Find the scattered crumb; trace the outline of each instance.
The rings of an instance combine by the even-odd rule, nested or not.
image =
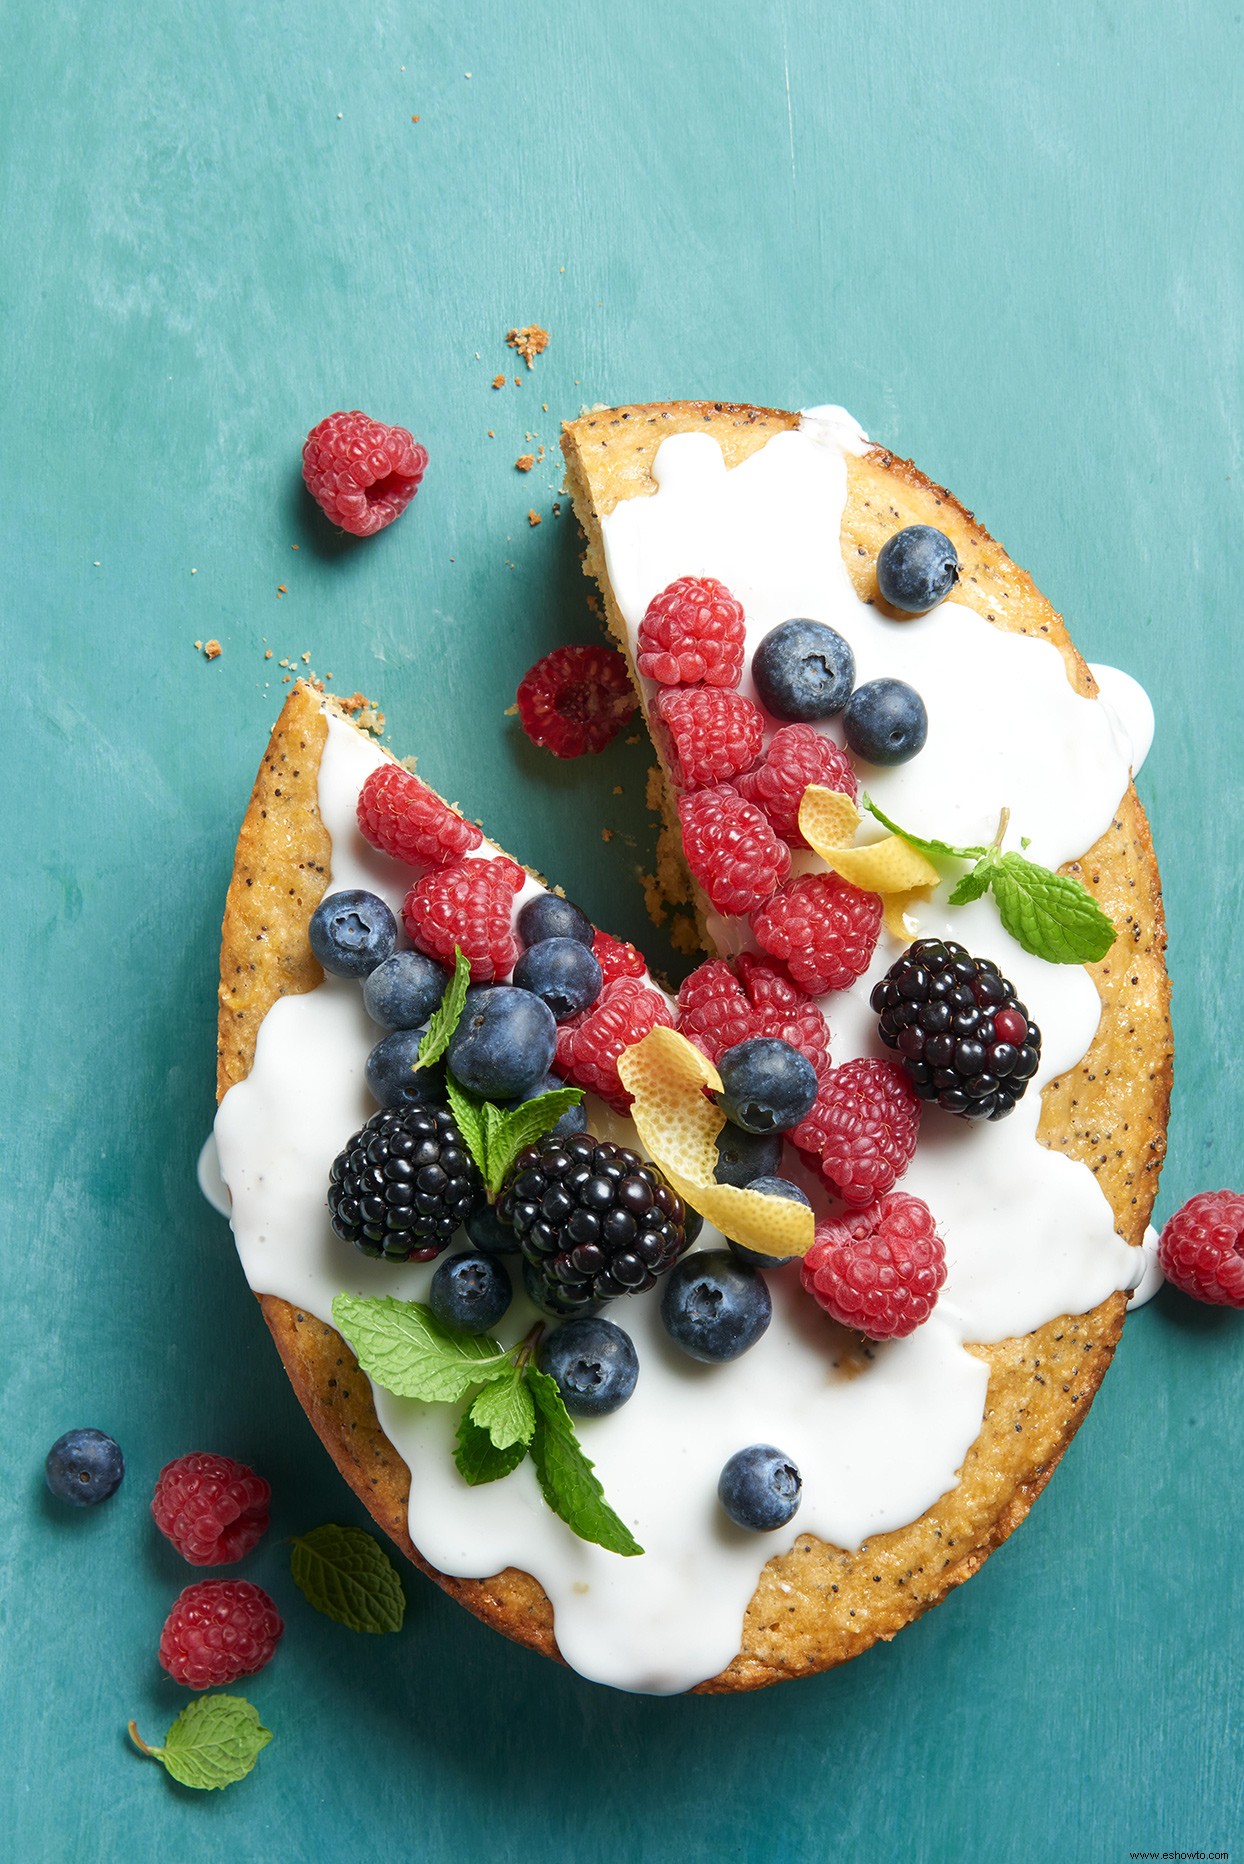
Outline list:
[[[549,333],[540,326],[532,325],[509,330],[506,337],[506,343],[522,357],[529,369],[533,366],[534,358],[548,348],[550,340]]]
[[[516,469],[521,472],[528,472],[532,470],[536,461],[532,454],[523,454],[518,457],[515,462]]]
[[[548,410],[548,403],[542,403],[542,411],[547,412]]]
[[[411,119],[412,123],[417,123],[421,120],[419,115],[412,115]]]
[[[558,518],[561,514],[562,507],[560,503],[555,501],[552,507],[552,515]]]
[[[309,664],[311,659],[311,655],[309,651],[306,651],[301,654],[301,658],[304,664]]]
[[[222,650],[220,642],[213,637],[205,642],[202,650],[206,659],[211,660],[220,657]]]
[[[599,600],[595,591],[590,591],[585,598],[588,609],[592,614],[599,614]]]
[[[624,790],[622,785],[615,785],[612,792],[615,796],[620,796],[624,795]]]
[[[522,386],[522,378],[518,376],[513,377],[515,387],[516,386]]]
[[[192,576],[197,574],[197,568],[191,568],[190,573]]]
[[[385,727],[385,715],[379,709],[376,703],[359,690],[350,696],[339,698],[337,702],[343,711],[352,718],[358,726],[378,737],[383,734]]]
[[[610,843],[614,837],[614,831],[609,828],[605,827],[600,830],[602,842]]]
[[[494,390],[499,390],[505,386],[506,378],[504,374],[500,373],[493,378],[492,386]]]
[[[286,585],[282,584],[277,586],[277,592],[278,596],[282,596],[288,592]]]
[[[416,773],[417,765],[417,758],[413,755],[408,755],[398,760],[401,767],[412,774]]]
[[[635,745],[641,743],[641,738],[639,734],[635,734],[625,738],[623,742],[627,745]]]
[[[533,528],[539,525],[542,521],[541,515],[534,509],[529,509],[528,516],[528,524]]]
[[[516,702],[505,709],[504,716],[509,717],[517,716],[519,709]]]
[[[271,649],[266,649],[264,656],[265,660],[270,660],[273,656]]]
[[[487,437],[491,438],[495,438],[495,430],[487,430]]]
[[[101,567],[101,563],[100,560],[94,560],[93,567]]]

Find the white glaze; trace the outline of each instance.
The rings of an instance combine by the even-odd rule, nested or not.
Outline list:
[[[962,1342],[996,1340],[1092,1305],[1135,1278],[1136,1256],[1114,1236],[1109,1208],[1088,1169],[1036,1143],[1040,1083],[1081,1057],[1095,1030],[1099,1001],[1086,972],[1031,960],[1006,938],[988,901],[951,914],[937,901],[921,911],[922,930],[943,930],[1002,961],[1045,1032],[1041,1077],[1008,1122],[982,1127],[931,1117],[904,1186],[931,1203],[948,1246],[948,1280],[932,1320],[909,1339],[876,1348],[854,1378],[842,1357],[847,1341],[800,1291],[793,1271],[773,1270],[774,1323],[756,1347],[733,1365],[701,1368],[677,1354],[663,1334],[654,1295],[625,1300],[613,1313],[634,1337],[642,1368],[635,1397],[615,1416],[579,1427],[611,1501],[648,1551],[627,1561],[577,1540],[543,1505],[529,1464],[499,1484],[469,1490],[452,1465],[453,1412],[375,1393],[381,1425],[413,1472],[409,1530],[424,1555],[447,1574],[482,1578],[511,1563],[535,1574],[552,1599],[562,1655],[585,1675],[629,1689],[673,1693],[721,1670],[738,1649],[740,1621],[764,1561],[806,1531],[847,1548],[915,1519],[950,1487],[981,1424],[988,1373]],[[915,623],[889,623],[856,599],[837,550],[847,451],[865,444],[850,419],[835,409],[776,439],[729,475],[707,435],[672,437],[657,455],[658,494],[620,506],[604,526],[610,574],[632,629],[651,595],[677,574],[711,570],[739,593],[757,633],[794,613],[827,619],[853,642],[861,679],[894,670],[921,688],[930,712],[930,746],[906,771],[869,773],[868,785],[905,825],[952,838],[989,840],[1003,802],[1038,858],[1054,864],[1089,847],[1110,819],[1136,757],[1136,708],[1113,692],[1111,710],[1075,695],[1049,645],[1001,634],[957,603]],[[330,1160],[373,1109],[363,1084],[366,1055],[377,1038],[356,986],[330,978],[313,993],[279,1000],[261,1025],[252,1073],[223,1100],[216,1127],[239,1250],[250,1284],[328,1320],[336,1291],[424,1296],[433,1267],[370,1264],[332,1236],[323,1201]],[[331,716],[319,781],[320,809],[332,839],[331,888],[367,886],[398,906],[404,889],[401,871],[364,845],[353,822],[356,792],[381,753]],[[801,1465],[805,1500],[791,1528],[764,1538],[731,1530],[715,1504],[716,1475],[733,1449],[760,1440],[775,1441]],[[1000,753],[974,757],[970,784],[956,770],[956,720],[998,691],[1015,693],[1036,727],[999,733]],[[835,1061],[877,1050],[866,996],[872,977],[827,1002]],[[501,1333],[516,1339],[531,1315],[520,1294]],[[972,670],[964,691],[940,672],[949,659]],[[722,948],[738,950],[747,929],[723,923]],[[594,1105],[592,1130],[626,1128]],[[873,970],[879,975],[896,953],[884,937]],[[700,1247],[721,1244],[708,1227]]]
[[[1134,1270],[1129,1313],[1147,1304],[1158,1293],[1166,1281],[1158,1257],[1159,1232],[1150,1225],[1146,1230],[1139,1255],[1140,1259]]]

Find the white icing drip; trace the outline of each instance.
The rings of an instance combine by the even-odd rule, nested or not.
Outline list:
[[[1166,1281],[1158,1259],[1159,1232],[1150,1225],[1146,1230],[1141,1249],[1138,1253],[1141,1259],[1134,1268],[1131,1298],[1128,1311],[1129,1315],[1152,1300]]]
[[[200,1191],[208,1203],[221,1215],[228,1218],[231,1210],[231,1202],[229,1190],[221,1174],[214,1131],[208,1135],[201,1148],[197,1162],[196,1175]]]
[[[1098,663],[1089,663],[1100,690],[1100,702],[1109,713],[1125,755],[1134,773],[1141,768],[1151,748],[1155,730],[1155,717],[1152,703],[1146,691],[1133,676],[1118,668]]]

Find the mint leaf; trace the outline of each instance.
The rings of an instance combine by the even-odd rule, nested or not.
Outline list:
[[[488,1432],[473,1421],[469,1412],[460,1419],[453,1459],[467,1484],[478,1486],[507,1476],[527,1456],[527,1446],[519,1441],[502,1450],[497,1448]]]
[[[515,1366],[508,1377],[496,1379],[481,1390],[472,1404],[468,1414],[473,1423],[487,1431],[494,1446],[503,1451],[518,1443],[526,1447],[533,1438],[536,1421],[533,1399],[521,1371]]]
[[[1113,924],[1079,881],[1038,866],[1014,851],[998,858],[990,867],[989,878],[1004,929],[1028,952],[1054,963],[1090,963],[1103,957],[1117,937]]]
[[[865,793],[862,798],[864,808],[885,827],[912,846],[927,855],[968,859],[975,859],[987,853],[985,846],[957,846],[941,840],[921,837],[899,826]]]
[[[129,1722],[128,1731],[137,1748],[145,1755],[159,1761],[179,1784],[199,1790],[219,1789],[248,1775],[261,1751],[272,1738],[271,1732],[261,1725],[257,1711],[245,1699],[225,1694],[202,1696],[188,1704],[168,1730],[163,1747],[148,1746],[139,1735],[134,1720]]]
[[[315,1610],[355,1631],[367,1633],[397,1632],[404,1620],[405,1598],[396,1567],[373,1537],[357,1527],[328,1524],[292,1539],[291,1570],[294,1582]]]
[[[626,1557],[644,1553],[629,1530],[604,1499],[603,1489],[581,1447],[554,1379],[529,1364],[525,1371],[537,1412],[532,1454],[545,1503],[580,1537]]]
[[[456,944],[454,972],[444,991],[441,1002],[429,1019],[428,1026],[420,1043],[415,1068],[424,1068],[436,1062],[444,1053],[460,1019],[470,978],[470,964]]]
[[[959,880],[949,896],[948,903],[952,906],[964,905],[979,899],[990,887],[993,857],[987,856],[981,860]]]
[[[446,1075],[447,1100],[462,1137],[482,1177],[487,1181],[487,1154],[481,1104],[465,1094],[451,1075]]]
[[[390,1297],[365,1299],[339,1293],[332,1302],[333,1322],[356,1354],[362,1370],[384,1388],[400,1396],[432,1402],[455,1402],[475,1385],[507,1375],[511,1368],[508,1355],[491,1337],[470,1335],[442,1326],[427,1306]]]
[[[485,1177],[486,1187],[493,1197],[498,1192],[517,1154],[551,1129],[562,1115],[582,1100],[582,1089],[569,1087],[557,1089],[529,1100],[506,1112],[485,1106],[485,1118],[490,1110],[500,1116],[489,1124],[487,1146],[488,1167]]]

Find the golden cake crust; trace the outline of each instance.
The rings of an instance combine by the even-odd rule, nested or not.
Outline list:
[[[1127,1297],[1116,1293],[1087,1316],[1062,1318],[1018,1339],[972,1349],[990,1368],[985,1420],[956,1487],[914,1524],[874,1538],[854,1555],[806,1536],[766,1565],[745,1616],[739,1653],[725,1671],[699,1686],[704,1693],[744,1690],[832,1667],[895,1633],[974,1572],[1027,1513],[1087,1411],[1119,1338]],[[1103,1003],[1102,1023],[1085,1061],[1045,1089],[1040,1137],[1090,1164],[1111,1203],[1120,1234],[1138,1246],[1151,1209],[1164,1148],[1171,1056],[1161,899],[1148,825],[1131,788],[1109,832],[1074,868],[1121,929],[1115,948],[1093,972]],[[330,700],[299,683],[276,723],[240,834],[222,934],[218,1096],[249,1072],[261,1018],[280,995],[313,988],[322,975],[307,950],[306,925],[326,885],[331,850],[318,811],[317,778]],[[263,1294],[261,1307],[303,1407],[351,1487],[408,1557],[476,1615],[525,1645],[557,1657],[551,1604],[536,1580],[514,1569],[480,1581],[452,1579],[433,1570],[410,1542],[406,1522],[410,1472],[379,1428],[368,1381],[336,1331],[284,1301]],[[906,463],[875,447],[851,465],[842,532],[844,554],[863,599],[874,599],[871,567],[881,542],[899,523],[934,522],[954,538],[964,573],[958,594],[999,626],[1046,634],[1063,651],[1073,682],[1090,692],[1092,680],[1051,607],[963,507]],[[564,442],[572,492],[589,541],[587,567],[605,588],[612,629],[626,642],[604,579],[598,520],[618,499],[652,491],[651,464],[661,438],[695,428],[711,432],[732,466],[799,417],[781,412],[708,402],[610,410],[569,424]]]

